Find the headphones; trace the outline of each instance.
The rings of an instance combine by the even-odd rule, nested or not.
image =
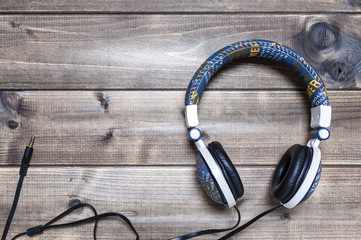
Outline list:
[[[228,63],[245,57],[257,57],[268,58],[280,62],[297,73],[305,83],[306,89],[311,102],[311,125],[310,139],[305,146],[296,144],[290,147],[284,154],[275,170],[271,184],[271,192],[274,198],[278,199],[283,207],[292,208],[301,203],[311,196],[319,182],[321,174],[321,152],[319,148],[320,141],[329,139],[330,133],[328,128],[331,122],[331,110],[325,85],[316,72],[300,55],[291,49],[278,43],[266,40],[246,40],[229,45],[216,52],[203,63],[196,72],[188,86],[185,98],[185,118],[187,127],[190,128],[188,136],[195,144],[200,153],[197,158],[196,170],[201,184],[211,199],[218,203],[231,207],[235,206],[238,198],[242,197],[244,190],[242,182],[235,168],[226,152],[220,143],[216,141],[211,143],[206,146],[202,139],[202,135],[199,125],[197,108],[203,92],[212,76],[222,67]]]

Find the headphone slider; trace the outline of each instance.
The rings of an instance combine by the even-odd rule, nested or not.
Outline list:
[[[194,104],[195,105],[187,105],[185,110],[185,114],[186,124],[188,128],[197,127],[199,124],[198,116],[198,112],[197,109],[198,105]]]
[[[326,128],[330,126],[331,122],[332,109],[331,106],[322,105],[315,107],[311,108],[311,120],[310,127],[313,128]]]

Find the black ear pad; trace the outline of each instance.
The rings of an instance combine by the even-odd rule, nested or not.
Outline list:
[[[295,144],[288,149],[282,157],[275,171],[272,179],[271,190],[272,195],[277,199],[284,203],[288,202],[294,195],[302,184],[310,166],[312,159],[312,149],[306,146]]]
[[[215,141],[211,143],[210,143],[207,148],[221,169],[230,188],[233,195],[236,200],[244,195],[244,191],[243,185],[237,171],[234,166],[227,154],[220,143],[216,141]]]

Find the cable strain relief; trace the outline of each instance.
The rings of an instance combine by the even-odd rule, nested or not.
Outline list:
[[[30,228],[26,230],[26,234],[29,236],[31,236],[42,233],[44,229],[42,225],[38,225],[40,226],[37,226]]]
[[[29,165],[30,164],[22,163],[21,164],[20,171],[19,172],[20,176],[26,176]]]

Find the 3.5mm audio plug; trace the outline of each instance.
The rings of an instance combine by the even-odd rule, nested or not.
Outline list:
[[[19,172],[20,176],[16,190],[14,200],[9,214],[7,220],[3,233],[1,240],[5,240],[9,230],[18,202],[24,178],[25,178],[29,166],[33,151],[33,146],[35,139],[34,135],[32,137],[29,144],[25,149],[20,168]]]
[[[21,165],[19,174],[22,176],[26,176],[30,161],[32,156],[33,150],[33,145],[35,141],[35,136],[32,136],[31,140],[30,140],[29,144],[25,149],[24,154],[23,156]]]

